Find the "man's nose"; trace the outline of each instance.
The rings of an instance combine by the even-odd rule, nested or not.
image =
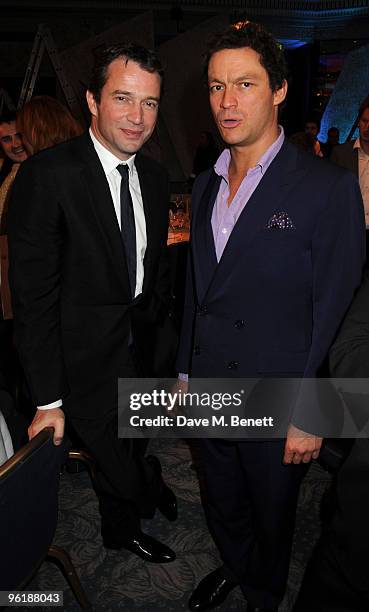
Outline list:
[[[233,90],[229,89],[225,88],[223,94],[221,101],[221,106],[224,108],[228,108],[233,107],[237,105],[237,101],[236,97],[232,91]]]
[[[22,141],[21,136],[18,134],[14,134],[12,138],[12,147],[15,148],[16,148],[22,145],[23,144]]]
[[[140,103],[134,103],[130,108],[127,117],[129,121],[137,125],[142,123],[143,121],[143,111],[142,107]]]

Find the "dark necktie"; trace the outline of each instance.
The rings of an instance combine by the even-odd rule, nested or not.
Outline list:
[[[121,211],[121,233],[125,251],[129,277],[132,299],[135,297],[137,260],[136,253],[136,231],[133,204],[129,188],[129,169],[127,164],[122,164],[117,166],[117,169],[121,175],[120,199]]]

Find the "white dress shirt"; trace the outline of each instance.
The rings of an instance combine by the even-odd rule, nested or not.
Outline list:
[[[146,225],[142,197],[138,175],[135,165],[135,155],[131,156],[128,160],[123,161],[117,157],[98,141],[90,128],[89,132],[95,149],[105,173],[109,186],[119,227],[121,227],[121,217],[120,194],[121,176],[116,167],[121,164],[126,164],[129,169],[129,187],[133,204],[136,233],[136,259],[137,260],[135,298],[142,292],[144,276],[144,259],[147,243]],[[49,404],[37,407],[39,410],[57,408],[62,406],[62,400],[60,399]]]

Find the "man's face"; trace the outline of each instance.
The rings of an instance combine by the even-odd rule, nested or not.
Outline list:
[[[102,89],[100,103],[96,102],[91,92],[87,91],[87,101],[92,117],[91,127],[96,138],[109,150],[121,160],[126,160],[138,151],[149,138],[153,131],[157,120],[161,81],[158,73],[150,73],[131,60],[117,59],[109,65],[107,80]]]
[[[369,144],[369,108],[366,108],[362,114],[359,120],[359,129],[360,139],[362,143]]]
[[[17,132],[15,120],[8,123],[0,123],[0,143],[5,155],[9,157],[12,161],[16,163],[20,163],[24,161],[27,157],[27,153],[23,145],[22,139],[21,135]]]
[[[314,137],[316,137],[318,133],[318,125],[314,122],[307,122],[305,125],[305,133],[310,134]]]
[[[286,82],[277,92],[272,92],[266,70],[260,63],[259,54],[249,47],[244,47],[237,49],[224,49],[213,54],[210,60],[208,68],[208,79],[211,110],[220,133],[223,139],[228,145],[238,147],[263,146],[264,141],[269,147],[269,140],[277,125],[278,111],[278,106],[286,96],[287,86]]]

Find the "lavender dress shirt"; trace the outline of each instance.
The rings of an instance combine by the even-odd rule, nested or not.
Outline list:
[[[280,133],[277,139],[267,150],[262,156],[255,167],[249,169],[230,205],[228,206],[229,191],[228,170],[231,157],[229,149],[225,149],[221,154],[214,167],[215,171],[222,179],[213,210],[211,221],[217,260],[219,261],[222,255],[232,231],[239,217],[250,198],[265,174],[268,168],[280,150],[285,139],[283,127],[279,125]]]

